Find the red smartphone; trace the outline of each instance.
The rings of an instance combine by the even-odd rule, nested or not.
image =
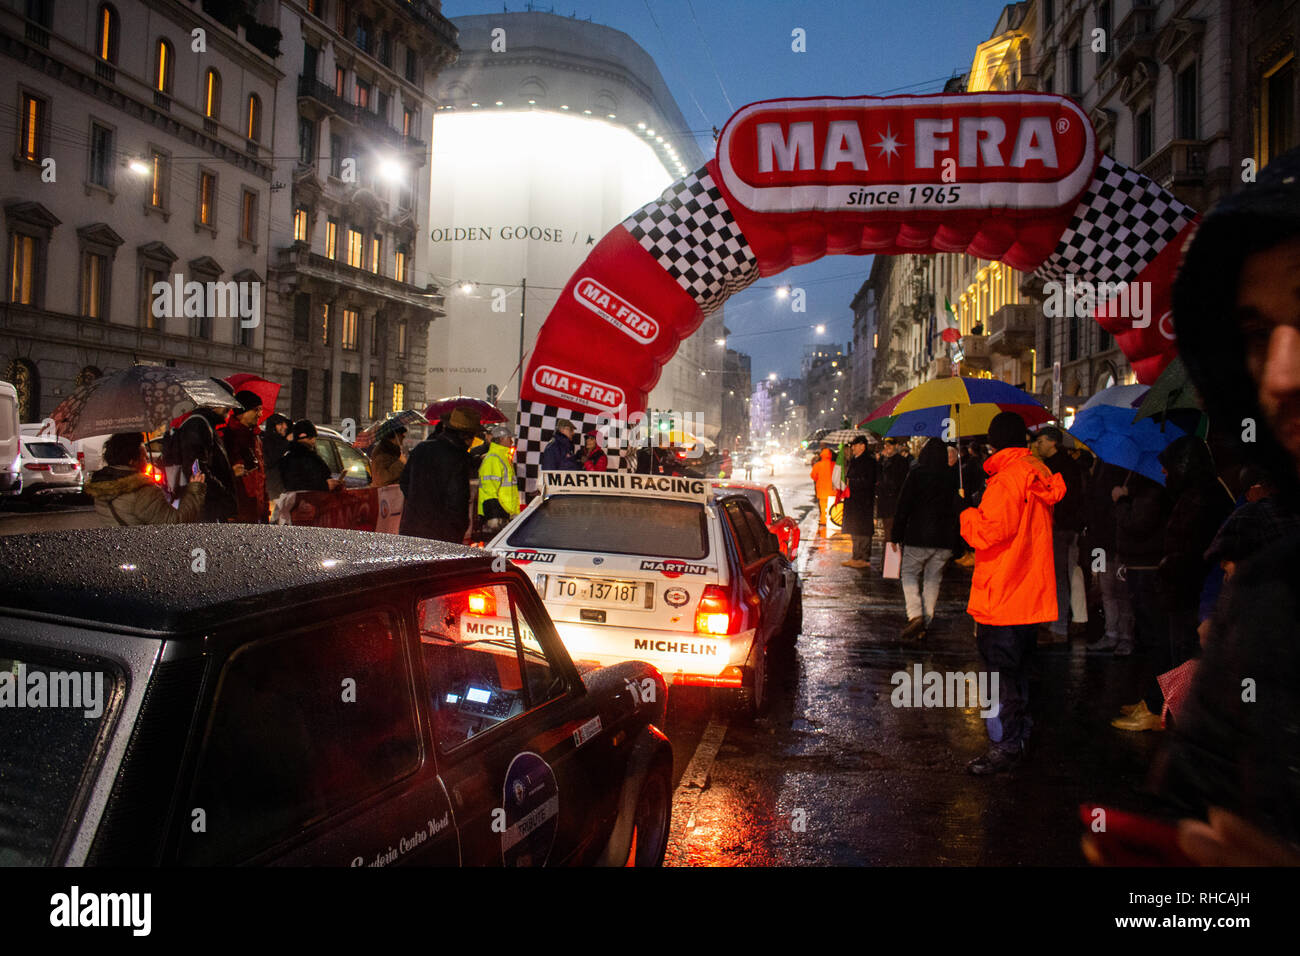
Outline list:
[[[1157,818],[1090,804],[1084,804],[1080,806],[1080,818],[1088,831],[1087,835],[1101,854],[1105,865],[1116,866],[1172,866],[1189,867],[1198,865],[1178,847],[1178,829],[1175,823]]]

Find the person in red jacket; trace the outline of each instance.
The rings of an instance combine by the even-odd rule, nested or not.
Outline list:
[[[1002,412],[991,421],[987,438],[996,451],[983,465],[989,478],[978,508],[966,508],[960,515],[961,536],[976,549],[968,611],[977,623],[977,646],[985,669],[998,672],[998,711],[985,722],[991,744],[988,752],[967,764],[970,773],[981,775],[1006,771],[1018,762],[1032,726],[1028,698],[1028,662],[1037,642],[1036,625],[1057,620],[1057,599],[1053,552],[1052,510],[1065,494],[1065,481],[1029,452],[1025,421],[1015,412]]]

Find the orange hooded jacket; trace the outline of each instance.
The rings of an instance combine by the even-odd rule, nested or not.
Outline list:
[[[827,498],[835,496],[835,490],[833,484],[833,477],[835,465],[831,451],[824,448],[821,452],[820,460],[815,463],[810,473],[810,477],[815,481],[815,493],[818,498]]]
[[[1065,495],[1065,481],[1023,447],[1010,447],[993,454],[983,465],[989,477],[979,508],[968,508],[959,515],[962,537],[975,548],[976,561],[967,610],[976,622],[988,625],[1017,625],[1055,621],[1058,616],[1053,554],[1052,506]]]

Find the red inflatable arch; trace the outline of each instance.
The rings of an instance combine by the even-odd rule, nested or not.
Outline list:
[[[671,186],[604,236],[568,282],[540,331],[521,386],[518,460],[527,491],[535,491],[541,450],[561,417],[587,427],[644,410],[648,394],[680,343],[731,295],[759,279],[828,255],[960,252],[999,261],[1048,281],[1100,284],[1145,283],[1146,321],[1129,319],[1126,295],[1097,310],[1097,319],[1116,339],[1142,382],[1151,382],[1174,355],[1168,296],[1180,249],[1196,223],[1195,213],[1147,178],[1098,153],[1092,124],[1069,98],[1039,93],[981,93],[898,97],[812,98],[765,101],[743,107],[728,121],[719,138],[716,158]]]

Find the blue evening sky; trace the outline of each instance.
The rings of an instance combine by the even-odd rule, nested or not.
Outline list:
[[[948,77],[968,71],[976,46],[991,35],[1004,4],[982,0],[873,0],[782,2],[775,0],[566,0],[526,5],[520,0],[445,0],[441,9],[446,17],[531,9],[588,19],[626,32],[653,57],[701,149],[713,155],[712,126],[720,129],[735,110],[752,101],[781,97],[831,95],[839,96],[939,92]],[[797,376],[804,345],[816,342],[846,344],[852,336],[851,300],[870,270],[870,257],[834,256],[762,280],[728,300],[726,312],[732,347],[751,355],[755,380],[773,371],[783,376]],[[774,289],[785,284],[805,289],[807,312],[792,313],[790,300],[777,299]],[[807,53],[792,52],[792,31],[797,27],[805,30]],[[827,334],[817,337],[811,326],[824,322]]]

